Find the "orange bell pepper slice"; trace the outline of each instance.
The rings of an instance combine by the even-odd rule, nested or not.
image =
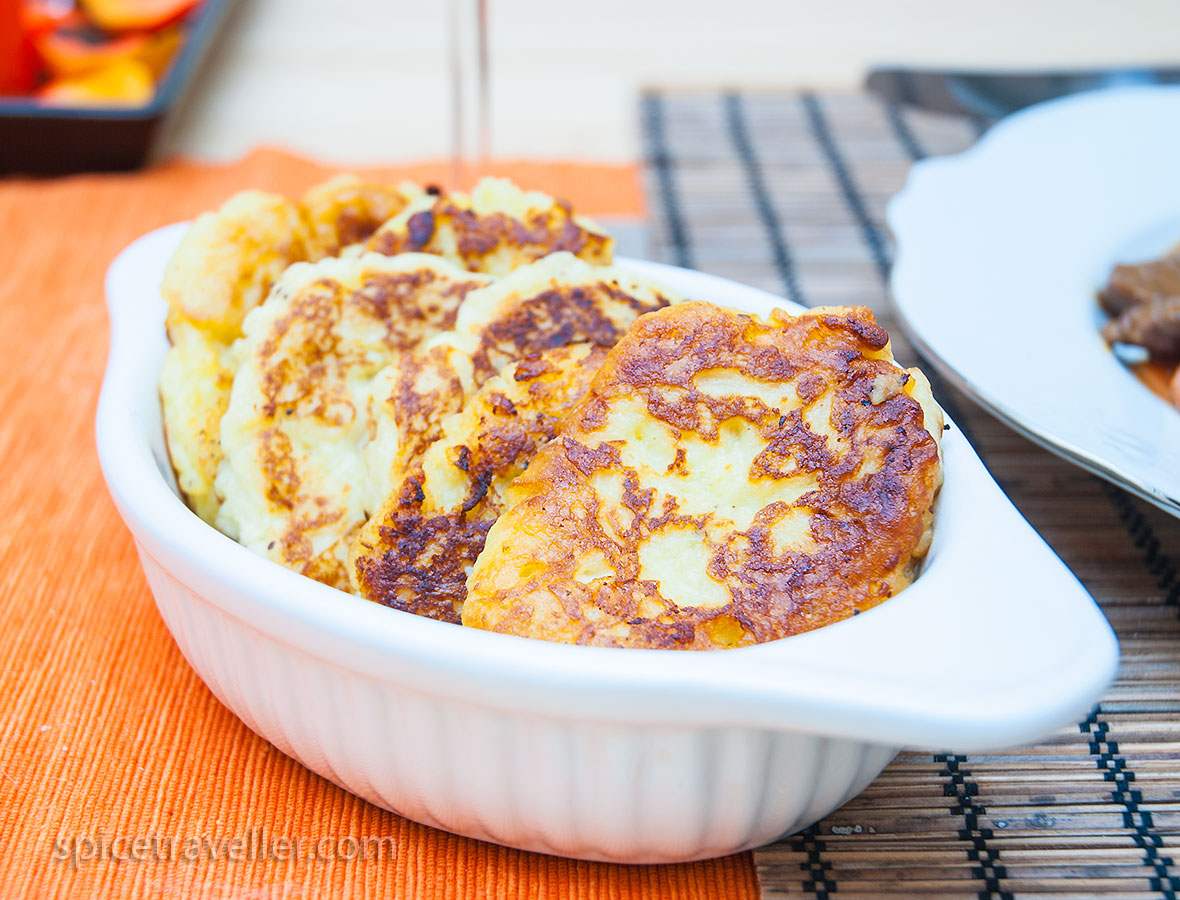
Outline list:
[[[145,105],[151,101],[154,91],[152,72],[144,62],[136,59],[117,59],[98,69],[75,76],[65,76],[54,79],[37,93],[38,100],[51,105],[136,107]]]
[[[151,36],[141,33],[134,33],[121,36],[110,35],[97,29],[78,14],[74,13],[47,29],[33,35],[33,43],[51,77],[78,75],[101,68],[118,59],[134,58],[145,46]]]
[[[154,30],[174,22],[181,18],[197,5],[200,0],[79,0],[79,4],[86,15],[93,23],[104,30],[118,32],[136,30]]]
[[[75,11],[46,28],[32,34],[33,44],[50,80],[61,76],[72,77],[100,69],[119,59],[138,59],[148,66],[154,78],[158,78],[174,57],[183,41],[186,30],[184,23],[174,23],[152,32],[131,32],[117,36],[100,30]]]

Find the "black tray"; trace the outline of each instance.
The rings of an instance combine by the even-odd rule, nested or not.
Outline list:
[[[45,106],[24,98],[0,98],[0,173],[60,174],[69,172],[129,170],[139,168],[146,162],[155,136],[168,112],[175,106],[190,83],[234,0],[205,0],[196,11],[183,47],[156,88],[154,97],[147,105],[135,107],[91,107]]]

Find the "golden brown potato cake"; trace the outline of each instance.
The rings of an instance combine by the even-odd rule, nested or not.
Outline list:
[[[688,303],[643,316],[609,355],[586,396],[508,490],[505,510],[491,530],[470,577],[462,617],[464,625],[554,641],[617,646],[694,649],[731,647],[776,639],[835,622],[877,605],[909,584],[931,540],[934,496],[940,483],[939,440],[943,423],[924,376],[893,363],[886,333],[863,307],[817,309],[795,318],[776,311],[768,321],[702,303]]]
[[[229,347],[181,319],[173,323],[170,329],[172,345],[166,355],[161,369],[159,385],[166,443],[177,483],[188,506],[207,523],[214,524],[220,503],[213,486],[221,456],[220,420],[228,405],[233,376],[233,368]]]
[[[568,204],[537,191],[524,192],[507,179],[485,178],[468,195],[461,192],[418,199],[375,232],[368,242],[368,249],[387,254],[414,251],[439,254],[470,270],[501,276],[553,252],[567,251],[590,262],[605,265],[612,263],[613,239],[591,220],[573,214]]]
[[[350,549],[350,571],[359,595],[409,612],[458,623],[465,592],[466,578],[483,545],[487,530],[500,514],[505,487],[522,472],[539,446],[553,437],[560,417],[582,397],[606,354],[605,348],[583,343],[553,349],[507,366],[501,374],[486,381],[460,412],[449,417],[442,425],[442,436],[426,450],[421,462],[362,529]]]
[[[310,232],[298,204],[280,195],[251,190],[235,194],[216,212],[206,212],[194,220],[166,267],[161,291],[169,307],[169,323],[180,318],[227,345],[240,335],[241,323],[247,312],[262,302],[274,282],[291,263],[308,259]]]
[[[408,471],[418,464],[427,450],[442,434],[442,423],[450,415],[459,411],[474,390],[469,361],[460,353],[444,346],[400,354],[373,379],[367,403],[370,438],[362,449],[368,478],[363,486],[366,509],[370,515],[380,508]]]
[[[232,196],[218,211],[204,213],[193,222],[167,267],[161,289],[168,306],[167,324],[171,345],[162,370],[160,388],[166,435],[178,483],[190,507],[207,522],[214,523],[219,503],[213,484],[220,459],[219,422],[228,405],[233,372],[227,352],[231,343],[240,336],[243,317],[264,300],[277,278],[293,262],[321,259],[368,237],[382,222],[425,192],[411,184],[395,187],[362,181],[354,176],[342,175],[309,189],[300,204],[276,194],[248,190]]]
[[[619,268],[591,265],[566,252],[559,252],[519,269],[468,295],[461,306],[452,332],[438,336],[432,345],[453,345],[470,357],[477,385],[498,372],[510,362],[568,343],[587,341],[603,346],[614,346],[638,316],[681,300],[680,295],[653,281]]]
[[[396,187],[368,182],[351,175],[339,175],[308,190],[300,203],[279,195],[253,190],[241,192],[228,199],[217,211],[204,213],[194,220],[168,264],[161,290],[169,306],[169,322],[181,318],[226,344],[239,337],[244,316],[265,299],[273,283],[292,262],[313,261],[336,254],[342,248],[368,238],[380,224],[426,193],[410,182]]]
[[[273,282],[290,263],[307,258],[308,229],[297,205],[283,196],[248,190],[231,197],[219,210],[202,214],[192,223],[166,268],[161,290],[168,305],[167,326],[171,344],[161,371],[160,391],[166,438],[178,484],[190,508],[207,521],[214,522],[219,504],[213,485],[220,459],[219,421],[226,408],[233,371],[227,355],[229,345],[241,334],[241,322],[248,311],[262,302]]]
[[[300,206],[310,231],[308,243],[310,259],[338,255],[342,249],[365,241],[386,221],[399,213],[411,203],[427,195],[423,188],[411,182],[394,185],[365,181],[352,174],[341,174],[311,188],[303,195]]]
[[[467,397],[511,362],[566,344],[587,341],[603,346],[612,346],[639,315],[679,300],[679,296],[653,282],[613,267],[592,266],[563,251],[522,267],[482,288],[469,293],[461,304],[453,330],[439,334],[422,346],[436,378],[450,372],[462,382]],[[389,403],[374,406],[379,435],[373,446],[395,445],[392,453],[381,451],[393,461],[387,478],[374,484],[392,490],[417,466],[427,446],[441,434],[441,418],[454,410],[438,410],[424,405],[413,391],[400,395],[388,394]]]
[[[458,268],[438,257],[412,253],[393,258],[367,254],[351,259],[328,259],[291,266],[276,284],[268,299],[245,319],[243,339],[233,349],[240,361],[220,431],[222,457],[215,485],[222,500],[216,526],[252,550],[328,584],[348,589],[347,550],[351,535],[370,513],[366,486],[377,424],[372,410],[373,382],[391,363],[413,382],[421,372],[410,352],[426,338],[452,323],[463,296],[490,279]],[[462,385],[448,377],[421,385],[420,390],[453,397],[453,409],[462,401]]]

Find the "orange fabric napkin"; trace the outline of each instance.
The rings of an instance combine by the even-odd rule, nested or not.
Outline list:
[[[273,151],[261,151],[230,167],[208,167],[175,161],[140,174],[0,181],[0,499],[0,770],[0,896],[277,898],[335,896],[402,897],[757,897],[756,877],[748,854],[686,866],[632,867],[584,863],[514,851],[435,831],[369,805],[311,773],[257,737],[215,699],[184,661],[154,608],[131,543],[105,491],[93,447],[93,416],[108,344],[101,277],[114,254],[140,233],[215,206],[236,189],[257,187],[294,193],[331,173],[326,168]],[[526,163],[496,167],[522,184],[562,195],[588,214],[641,214],[643,201],[636,170],[626,167]],[[446,179],[442,164],[377,173],[390,178]]]

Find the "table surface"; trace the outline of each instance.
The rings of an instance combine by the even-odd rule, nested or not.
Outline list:
[[[935,394],[970,438],[1008,496],[1094,595],[1119,635],[1123,661],[1118,679],[1089,716],[1033,746],[969,757],[920,752],[902,753],[863,794],[807,831],[754,852],[761,888],[765,897],[873,898],[1174,897],[1180,886],[1180,579],[1176,566],[1180,521],[1040,449],[934,378]],[[916,159],[968,148],[989,123],[931,115],[884,105],[864,95],[781,92],[739,95],[711,92],[651,94],[644,104],[648,192],[657,227],[652,250],[658,257],[763,287],[808,305],[862,303],[873,308],[890,330],[900,360],[919,363],[890,315],[886,287],[893,247],[884,223],[884,207]],[[980,679],[1002,662],[964,636],[964,664],[977,667]]]

